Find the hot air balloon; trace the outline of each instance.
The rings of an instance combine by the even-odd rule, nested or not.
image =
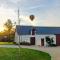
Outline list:
[[[30,17],[29,17],[31,21],[33,21],[35,17],[34,15],[30,15]]]

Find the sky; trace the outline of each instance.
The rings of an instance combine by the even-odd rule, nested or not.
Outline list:
[[[18,24],[18,20],[17,15],[18,8],[19,8],[20,14],[20,18],[19,16],[20,20],[20,24],[23,25],[27,25],[40,26],[49,26],[54,27],[52,26],[60,27],[60,0],[0,0],[0,30],[4,24],[7,20],[8,19],[12,19],[10,20],[14,23],[15,21],[17,25]],[[29,18],[29,16],[33,14],[35,17],[35,18],[32,22]]]

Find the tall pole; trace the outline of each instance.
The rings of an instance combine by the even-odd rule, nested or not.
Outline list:
[[[18,10],[18,24],[20,29],[20,22],[19,15],[20,17],[19,11],[19,7]],[[19,60],[20,58],[20,34],[19,36]]]
[[[20,25],[20,21],[19,16],[20,16],[19,9],[18,7],[18,25]]]
[[[19,15],[20,17],[19,11],[19,7],[18,10],[18,24],[20,29],[20,22]],[[20,47],[20,34],[19,36],[19,49]]]

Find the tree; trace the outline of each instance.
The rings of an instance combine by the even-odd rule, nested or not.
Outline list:
[[[13,26],[12,22],[9,18],[6,23],[4,25],[8,31],[9,35],[8,33],[8,38],[10,42],[10,33]]]
[[[46,41],[48,44],[48,46],[52,46],[54,41],[53,42],[53,38],[51,38],[48,36],[46,37]]]

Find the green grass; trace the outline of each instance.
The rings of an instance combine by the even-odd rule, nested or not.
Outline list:
[[[14,43],[12,42],[0,42],[0,45],[8,45],[9,44],[10,45]]]
[[[20,57],[18,52],[19,50],[18,48],[0,48],[0,60],[51,60],[51,56],[48,54],[44,52],[34,50],[22,48],[20,48],[20,49]]]

